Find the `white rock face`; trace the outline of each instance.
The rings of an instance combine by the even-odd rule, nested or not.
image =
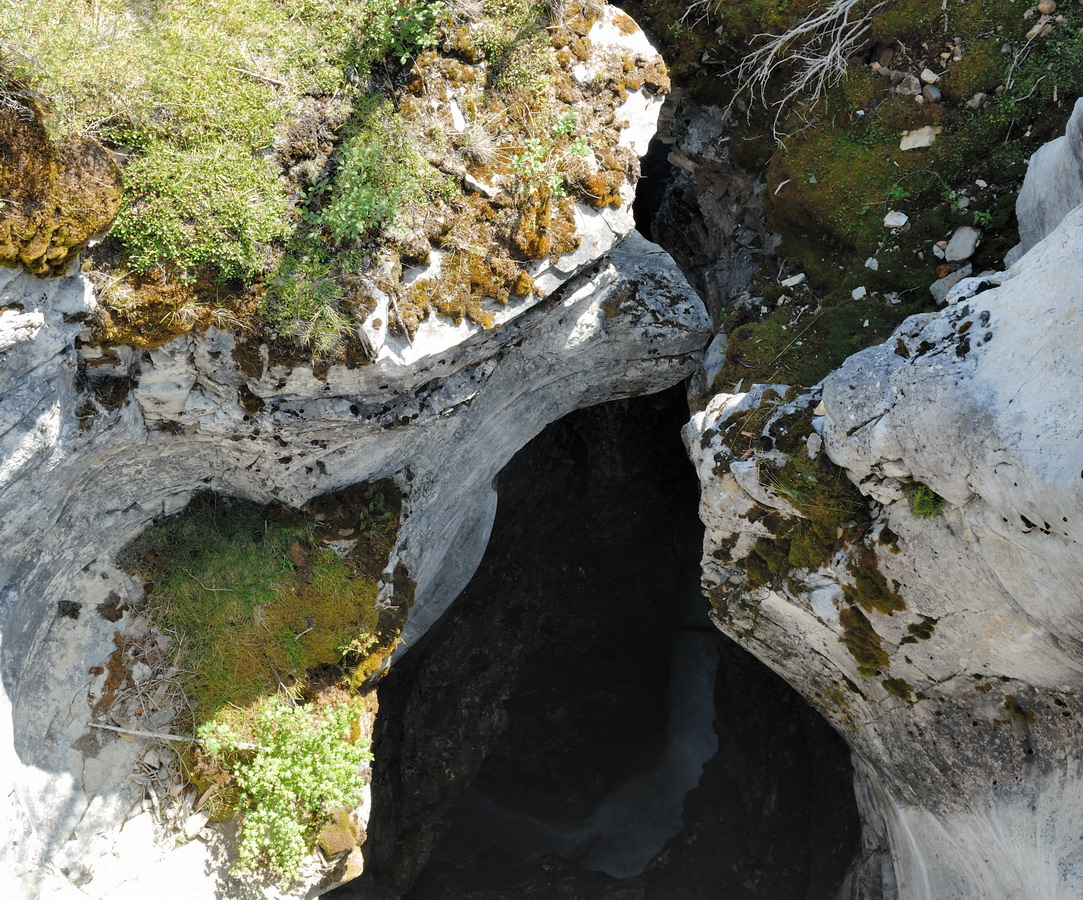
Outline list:
[[[1020,238],[1019,251],[1026,252],[1053,230],[1067,214],[1083,202],[1083,99],[1079,99],[1067,126],[1065,135],[1047,143],[1032,156],[1024,183],[1017,202]]]
[[[1083,375],[1083,211],[1082,206],[1070,212],[1007,273],[960,282],[944,311],[908,319],[886,343],[854,355],[819,389],[803,399],[757,387],[746,395],[716,396],[685,432],[703,484],[701,516],[707,525],[703,576],[721,628],[779,672],[829,718],[854,750],[866,851],[840,895],[849,898],[1057,898],[1083,896],[1083,785],[1078,758],[1083,731],[1083,435],[1079,388]],[[784,518],[800,498],[771,474],[778,450],[762,450],[745,433],[783,440],[785,426],[821,433],[824,450],[867,498],[867,509],[852,507],[860,531],[811,569],[793,568],[753,589],[747,585],[744,560],[786,528]],[[906,606],[902,609],[859,608],[858,575],[872,562]],[[915,515],[907,498],[919,481],[947,500],[942,512],[927,519]],[[866,620],[867,630],[853,629],[854,609]]]
[[[80,897],[161,896],[236,896],[213,885],[231,865],[220,837],[169,851],[169,842],[146,844],[131,853],[132,828],[117,833],[140,798],[126,777],[143,745],[86,728],[101,678],[87,672],[105,663],[130,617],[114,625],[95,611],[112,590],[124,599],[138,597],[140,586],[112,565],[113,555],[158,516],[179,510],[196,490],[290,504],[359,481],[394,475],[407,496],[396,555],[418,583],[416,605],[403,639],[408,643],[420,636],[464,586],[482,556],[496,506],[492,479],[513,454],[548,423],[581,406],[662,389],[688,375],[711,330],[705,311],[664,251],[635,234],[548,300],[500,328],[408,369],[333,367],[323,381],[307,370],[266,369],[260,378],[247,378],[232,360],[233,337],[223,331],[177,340],[151,353],[123,352],[108,366],[91,347],[92,377],[123,373],[139,380],[128,401],[116,411],[93,411],[85,429],[76,414],[88,395],[77,383],[79,319],[94,303],[79,277],[50,282],[6,272],[3,299],[7,309],[0,338],[7,347],[0,368],[0,547],[0,613],[3,625],[0,745],[6,877],[24,876],[16,896],[35,896],[43,886]],[[242,386],[265,401],[261,412],[246,413],[237,394]],[[57,615],[60,600],[82,603],[78,619]]]

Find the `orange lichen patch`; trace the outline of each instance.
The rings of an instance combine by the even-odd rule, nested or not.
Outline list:
[[[481,62],[484,57],[483,51],[474,40],[471,29],[465,25],[460,25],[445,32],[443,48],[447,52],[453,54],[465,62],[472,65]]]
[[[514,249],[522,259],[534,260],[548,257],[553,260],[577,248],[580,241],[575,228],[573,207],[567,197],[557,197],[544,185],[528,195],[520,208],[518,221],[512,236]]]
[[[28,94],[9,84],[0,87],[0,265],[21,266],[34,275],[60,274],[85,247],[90,239],[108,227],[118,211],[122,189],[120,170],[108,152],[98,143],[86,137],[70,137],[58,146],[47,136],[41,106]]]
[[[633,34],[638,30],[638,26],[633,19],[623,12],[618,12],[613,19],[613,24],[624,34],[628,35]]]
[[[105,681],[102,687],[101,692],[92,709],[95,715],[107,710],[112,706],[116,694],[130,678],[130,670],[128,665],[127,654],[129,639],[116,630],[113,637],[115,648],[108,657],[105,668]]]
[[[625,174],[621,171],[615,171],[610,170],[577,175],[571,180],[570,187],[573,192],[596,208],[603,208],[608,206],[619,207],[623,201],[619,191],[625,182]]]
[[[156,269],[143,276],[121,273],[115,276],[109,271],[87,271],[87,275],[101,292],[100,318],[95,329],[95,339],[107,345],[127,345],[150,349],[161,346],[174,338],[194,330],[204,330],[210,326],[238,330],[241,323],[251,320],[258,302],[256,289],[235,283],[219,283],[208,270],[201,271],[193,281],[178,281],[168,269]]]

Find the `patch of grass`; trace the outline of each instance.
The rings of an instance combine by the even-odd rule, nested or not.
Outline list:
[[[324,254],[315,253],[311,255],[285,257],[271,278],[260,304],[260,311],[280,336],[295,339],[318,356],[333,354],[343,344],[351,324],[342,310],[343,290]]]
[[[917,483],[907,490],[911,510],[914,515],[920,518],[934,518],[941,513],[946,503],[945,499],[937,494],[925,484]]]
[[[124,552],[125,565],[149,582],[147,610],[159,628],[177,635],[182,647],[181,668],[188,673],[187,688],[201,722],[222,709],[244,706],[283,687],[303,692],[310,669],[341,662],[340,647],[361,634],[376,634],[379,624],[377,572],[363,571],[361,559],[343,558],[324,543],[337,538],[329,529],[295,513],[207,495],[195,499],[182,513],[153,527]],[[397,528],[397,518],[381,526],[379,554],[385,559]]]
[[[271,256],[268,244],[287,235],[287,203],[281,183],[270,163],[254,160],[250,150],[229,142],[202,142],[191,150],[171,147],[163,141],[153,140],[125,168],[126,199],[111,231],[127,251],[127,263],[136,273],[146,273],[154,266],[170,262],[182,280],[193,280],[198,269],[208,266],[222,280],[251,278],[265,268]]]
[[[119,563],[146,581],[146,611],[157,628],[173,636],[176,668],[191,705],[191,723],[202,742],[187,758],[190,776],[202,791],[214,787],[208,806],[217,817],[244,812],[243,867],[268,864],[287,880],[295,873],[302,851],[310,847],[327,812],[349,803],[357,790],[356,769],[363,756],[356,721],[361,709],[357,688],[362,687],[394,649],[412,598],[408,576],[396,569],[395,594],[388,606],[376,604],[382,576],[397,534],[401,499],[392,481],[357,485],[313,500],[300,513],[206,494],[195,498],[184,511],[153,526],[122,553]]]
[[[272,156],[276,141],[296,113],[299,95],[354,97],[367,83],[372,66],[392,53],[401,61],[434,40],[430,31],[444,4],[425,0],[184,0],[167,4],[133,4],[123,0],[98,0],[89,8],[63,0],[22,0],[0,4],[0,35],[7,35],[5,63],[17,77],[49,98],[56,133],[89,135],[128,157],[124,200],[114,233],[126,251],[128,267],[140,274],[161,263],[181,277],[194,277],[194,269],[207,266],[222,279],[251,279],[268,268],[274,257],[270,247],[286,234],[290,205],[286,183]]]

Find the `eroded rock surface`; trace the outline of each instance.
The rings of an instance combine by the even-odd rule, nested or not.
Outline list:
[[[1083,209],[1071,211],[1006,274],[960,284],[943,311],[908,319],[885,344],[857,353],[813,391],[772,387],[714,397],[685,431],[703,486],[701,514],[707,526],[703,575],[718,624],[798,688],[837,728],[853,749],[866,848],[841,895],[847,897],[979,898],[1076,896],[1083,888],[1083,859],[1079,851],[1081,788],[1077,756],[1083,707],[1080,542],[1083,538],[1083,426],[1078,401]]]

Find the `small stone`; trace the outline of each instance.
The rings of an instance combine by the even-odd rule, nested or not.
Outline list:
[[[891,305],[898,305],[901,301],[901,296],[897,293],[893,293],[886,296]]]
[[[926,85],[922,91],[922,95],[925,100],[930,103],[938,103],[941,99],[941,92],[935,87],[931,85]]]
[[[937,303],[944,303],[951,288],[964,278],[969,277],[972,273],[972,267],[968,264],[963,267],[940,278],[930,286],[930,292]]]
[[[942,260],[945,258],[945,253],[944,248],[937,244],[932,246],[932,252],[935,257]]]
[[[865,328],[869,327],[869,320],[865,319],[863,323],[863,327]]]
[[[878,57],[878,64],[884,67],[889,67],[893,61],[894,57],[894,50],[890,47],[881,51]]]
[[[908,222],[908,215],[899,211],[889,211],[885,216],[883,222],[884,227],[895,229],[904,227]]]
[[[878,270],[879,266],[878,260],[874,257],[868,257],[864,263],[865,267],[871,270],[876,271]]]
[[[811,459],[815,459],[818,455],[822,446],[822,439],[820,435],[814,431],[808,435],[806,442],[807,455]]]
[[[146,681],[151,677],[152,673],[151,667],[141,661],[131,667],[131,676],[133,683],[138,684]]]
[[[803,283],[806,279],[805,273],[798,273],[781,281],[781,285],[788,288],[797,286]]]
[[[1053,0],[1041,0],[1037,5],[1038,11],[1044,15],[1052,14],[1057,8],[1057,3]]]
[[[920,80],[926,84],[932,84],[939,80],[939,76],[929,68],[924,68],[920,74]]]
[[[987,94],[983,92],[978,92],[966,101],[966,105],[970,108],[974,109],[978,109],[985,105],[988,98]]]
[[[867,290],[865,286],[860,286],[852,290],[851,295],[852,299],[856,300],[860,300],[864,299],[867,295]]]
[[[930,147],[935,141],[937,136],[942,130],[942,126],[925,126],[911,131],[903,131],[900,143],[900,150],[904,151]]]
[[[185,823],[184,830],[186,836],[190,841],[197,837],[209,820],[209,816],[207,812],[200,811],[190,816]]]
[[[980,189],[984,189],[988,187],[988,185],[986,181],[980,178],[975,180],[974,185]]]
[[[913,96],[920,95],[921,84],[917,77],[909,73],[895,72],[891,72],[890,78],[893,85],[893,92],[906,96]],[[883,70],[882,74],[891,70]]]
[[[463,177],[463,182],[464,186],[473,191],[484,196],[489,199],[494,199],[499,192],[496,188],[482,182],[467,172]]]
[[[813,414],[815,416],[822,416],[826,415],[827,410],[825,405],[823,401],[821,400],[814,409]]]
[[[973,255],[981,236],[981,231],[971,226],[963,226],[955,231],[945,250],[945,259],[950,262],[956,262],[968,259]]]
[[[957,202],[959,209],[967,209],[971,202],[970,198],[963,196],[958,199]]]
[[[451,99],[449,102],[449,109],[452,120],[453,126],[456,132],[461,133],[465,132],[467,125],[464,115],[455,100]]]

